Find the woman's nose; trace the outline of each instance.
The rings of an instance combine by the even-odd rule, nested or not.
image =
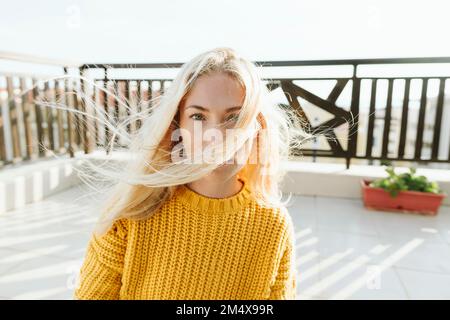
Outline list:
[[[222,121],[213,121],[209,123],[208,123],[206,127],[204,128],[205,132],[207,130],[213,130],[217,132],[217,133],[221,133],[223,136],[225,133],[227,128],[225,123]]]

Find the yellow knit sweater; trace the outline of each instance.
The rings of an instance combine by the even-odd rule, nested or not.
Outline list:
[[[263,207],[256,203],[245,179],[240,178],[245,184],[238,193],[228,198],[211,198],[198,194],[183,184],[168,201],[147,220],[134,220],[122,218],[116,221],[111,229],[103,236],[92,235],[88,245],[74,294],[74,299],[185,299],[189,300],[206,299],[222,300],[227,299],[295,299],[296,283],[294,230],[291,218],[286,208]]]

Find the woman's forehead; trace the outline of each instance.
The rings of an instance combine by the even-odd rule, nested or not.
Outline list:
[[[216,74],[212,75],[205,75],[198,78],[185,100],[184,107],[187,108],[194,106],[198,106],[210,111],[217,110],[225,110],[233,107],[242,106],[245,95],[245,91],[239,83],[238,81],[225,74]]]

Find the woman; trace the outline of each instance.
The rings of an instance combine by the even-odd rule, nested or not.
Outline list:
[[[291,218],[281,197],[279,186],[284,174],[279,164],[289,156],[289,148],[301,143],[296,134],[300,131],[296,118],[269,101],[267,88],[261,80],[257,67],[230,48],[217,48],[200,54],[184,65],[164,95],[145,117],[138,132],[130,138],[130,152],[136,156],[121,173],[97,167],[98,172],[114,176],[120,179],[105,206],[97,227],[88,245],[74,297],[78,299],[295,299],[296,283],[294,228]]]

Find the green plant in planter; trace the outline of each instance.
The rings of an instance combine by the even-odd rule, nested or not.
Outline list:
[[[391,197],[396,197],[400,191],[414,191],[436,193],[441,193],[443,192],[439,187],[437,183],[428,181],[426,177],[422,175],[416,175],[416,168],[409,168],[409,172],[398,174],[396,174],[392,166],[389,166],[384,169],[388,173],[388,177],[377,179],[371,182],[368,186],[382,188],[390,193]]]

